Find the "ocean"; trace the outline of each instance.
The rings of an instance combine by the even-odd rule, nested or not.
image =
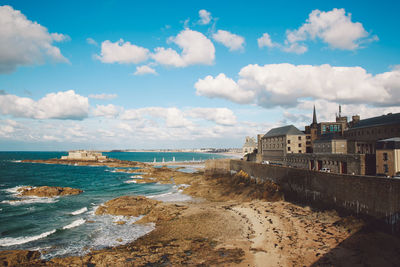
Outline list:
[[[129,183],[131,177],[140,174],[131,173],[115,172],[115,168],[111,168],[103,166],[78,166],[51,164],[21,163],[25,159],[42,159],[59,158],[68,152],[0,152],[0,250],[26,249],[41,251],[44,259],[60,256],[83,255],[94,249],[98,249],[120,245],[131,242],[154,229],[154,224],[138,225],[132,223],[140,218],[105,215],[98,216],[94,214],[97,207],[108,200],[125,195],[142,195],[163,201],[185,201],[190,199],[188,195],[181,194],[176,185],[156,184],[141,184]],[[217,154],[158,152],[108,152],[103,154],[111,158],[144,162],[181,161],[197,161],[225,157]],[[27,197],[19,199],[16,195],[17,189],[22,186],[46,186],[76,187],[85,191],[80,195],[51,198]],[[115,224],[114,221],[126,221],[124,225]],[[193,169],[188,168],[181,171],[193,172]]]

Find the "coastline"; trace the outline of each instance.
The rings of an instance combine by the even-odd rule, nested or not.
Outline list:
[[[330,265],[347,265],[373,262],[382,265],[391,265],[400,262],[397,252],[400,247],[398,238],[379,232],[367,232],[363,230],[364,221],[350,216],[342,217],[334,211],[320,211],[284,201],[278,187],[273,184],[257,184],[237,175],[232,177],[206,177],[202,172],[184,173],[172,168],[154,168],[147,164],[140,164],[144,182],[173,183],[179,186],[184,184],[191,185],[181,189],[183,193],[192,197],[194,201],[178,202],[163,202],[158,208],[154,208],[142,219],[142,223],[155,223],[156,227],[153,231],[126,245],[91,252],[84,256],[57,258],[46,261],[40,260],[40,254],[21,251],[8,252],[0,250],[0,262],[6,262],[10,265],[61,266],[79,266],[91,264],[102,266],[112,265],[119,266],[171,265],[177,266],[192,265],[267,266],[285,266],[312,265],[318,263]],[[126,166],[124,161],[119,161],[120,167]],[[118,167],[116,162],[110,162],[114,167]],[[50,164],[60,164],[53,160]],[[145,180],[153,177],[156,180]]]

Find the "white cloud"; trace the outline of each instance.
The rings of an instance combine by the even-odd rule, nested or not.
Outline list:
[[[199,18],[200,16],[199,24],[205,25],[210,23],[211,19],[211,13],[203,9],[199,11]]]
[[[103,93],[101,94],[90,94],[88,97],[93,99],[108,100],[112,99],[117,98],[117,94],[107,94]]]
[[[372,41],[378,38],[375,36],[369,40],[364,39],[370,35],[366,31],[361,23],[351,21],[351,14],[346,14],[345,9],[338,9],[334,8],[333,10],[326,12],[316,9],[311,12],[306,22],[301,27],[296,30],[288,30],[286,34],[287,38],[286,43],[290,48],[292,44],[306,41],[309,39],[314,40],[317,38],[321,39],[325,43],[327,43],[332,48],[346,50],[354,50],[360,47],[360,43],[367,41]],[[292,46],[292,49],[288,48],[285,51],[298,53],[301,50],[295,49]]]
[[[20,97],[8,94],[4,95],[0,95],[0,114],[6,115],[10,115],[14,117],[18,117],[40,119],[63,119],[80,120],[88,116],[89,105],[88,98],[77,94],[72,90],[68,91],[48,94],[44,97],[37,101],[30,98]]]
[[[236,117],[233,112],[233,111],[227,108],[194,108],[188,111],[189,116],[197,118],[200,118],[215,122],[216,123],[222,125],[233,125],[237,124]]]
[[[96,56],[101,62],[106,63],[111,63],[128,64],[132,63],[137,64],[147,60],[149,56],[149,50],[145,48],[131,44],[129,41],[125,42],[121,38],[118,42],[113,43],[108,40],[102,42],[101,47],[101,54]]]
[[[89,37],[89,38],[86,39],[86,42],[89,44],[97,46],[98,44],[94,39]]]
[[[288,52],[299,54],[303,54],[303,53],[307,52],[308,48],[304,45],[301,45],[297,43],[292,43],[292,44],[282,47],[283,51]]]
[[[150,74],[154,74],[154,75],[158,73],[154,69],[149,66],[145,65],[141,66],[137,66],[134,75],[141,75]]]
[[[23,66],[43,63],[46,58],[48,58],[58,62],[69,62],[61,53],[59,48],[53,45],[53,42],[68,40],[69,37],[63,34],[55,33],[50,34],[47,29],[47,28],[35,22],[30,21],[26,16],[19,11],[14,9],[10,6],[4,5],[6,6],[0,6],[0,73],[8,73],[13,71],[19,66]]]
[[[272,48],[273,47],[277,46],[277,44],[273,43],[271,39],[269,34],[268,33],[264,33],[261,37],[257,39],[258,45],[259,48],[266,47]]]
[[[239,50],[241,50],[245,48],[243,47],[245,39],[241,36],[234,34],[231,33],[227,31],[222,30],[218,30],[217,32],[212,35],[213,39],[218,42],[229,48],[230,51]]]
[[[185,67],[190,65],[201,64],[209,65],[213,64],[215,57],[215,48],[213,44],[206,36],[199,32],[188,29],[185,29],[179,33],[176,37],[169,38],[169,41],[179,46],[182,50],[181,54],[170,48],[159,47],[155,49],[155,53],[151,57],[157,62],[163,65],[171,66],[176,67]]]
[[[243,104],[250,103],[253,101],[255,94],[252,90],[244,90],[233,80],[225,76],[226,75],[222,73],[215,77],[208,76],[203,79],[199,79],[194,86],[196,89],[196,94],[213,98],[224,98],[234,102]]]
[[[386,106],[397,105],[400,101],[400,70],[395,70],[375,75],[369,73],[361,67],[335,67],[328,65],[315,66],[309,65],[295,65],[284,63],[282,64],[273,64],[261,66],[257,65],[246,65],[239,73],[239,79],[235,81],[220,73],[217,77],[208,76],[197,81],[195,85],[197,94],[212,98],[217,97],[227,99],[234,102],[244,104],[253,103],[265,107],[281,106],[288,107],[295,107],[301,99],[310,98],[350,104],[361,103],[367,103],[377,106]]]
[[[119,113],[117,107],[111,104],[107,104],[109,105],[96,105],[96,107],[93,111],[92,114],[97,117],[102,117],[111,118],[116,117]]]

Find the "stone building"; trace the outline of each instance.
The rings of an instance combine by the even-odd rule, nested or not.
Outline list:
[[[318,139],[314,141],[313,149],[313,153],[337,154],[347,154],[347,140],[343,137],[338,135],[332,134],[327,134],[323,136],[322,136]]]
[[[328,154],[309,153],[305,154],[287,154],[284,161],[284,165],[290,167],[306,169],[318,171],[325,169],[331,171],[329,172],[343,174],[366,175],[366,164],[365,155],[361,154]]]
[[[263,161],[268,161],[272,163],[278,163],[282,164],[284,161],[284,157],[288,154],[306,153],[306,141],[305,134],[292,125],[276,128],[272,129],[264,135],[261,139],[261,152]]]
[[[108,158],[105,156],[103,156],[101,152],[96,152],[83,150],[79,150],[77,151],[69,151],[69,155],[67,156],[62,156],[61,159],[66,160],[75,160],[90,161],[94,161],[105,160]]]
[[[313,121],[310,125],[305,127],[305,131],[307,141],[306,142],[306,153],[313,153],[314,141],[327,134],[333,134],[343,136],[345,130],[347,130],[348,125],[346,116],[342,116],[341,111],[341,107],[339,104],[339,114],[336,115],[336,122],[317,122],[315,105],[313,111]]]
[[[247,136],[244,144],[242,148],[242,151],[243,155],[250,153],[252,153],[256,148],[257,150],[257,143],[253,137],[251,137]]]
[[[388,176],[393,176],[399,172],[400,172],[400,137],[393,138],[381,140],[376,143],[376,172],[380,174],[384,174]]]
[[[375,154],[375,145],[378,140],[381,140],[395,137],[400,136],[400,113],[394,113],[396,114],[389,113],[389,114],[371,118],[360,120],[360,116],[353,116],[353,119],[350,123],[351,127],[346,131],[344,136],[348,141],[348,153]]]

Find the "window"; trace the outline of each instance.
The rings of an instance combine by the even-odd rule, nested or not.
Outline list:
[[[387,153],[383,153],[383,160],[386,161],[388,160],[388,154]]]
[[[299,146],[297,147],[301,147],[301,143],[297,145]]]
[[[298,140],[301,140],[301,136],[300,137],[299,135]]]
[[[291,140],[288,140],[288,144],[290,144]]]
[[[298,150],[298,153],[302,153],[302,151],[300,150]]]
[[[288,147],[288,151],[291,151],[291,147]]]
[[[383,165],[384,169],[384,171],[386,174],[389,170],[388,169],[388,165],[386,164]]]

